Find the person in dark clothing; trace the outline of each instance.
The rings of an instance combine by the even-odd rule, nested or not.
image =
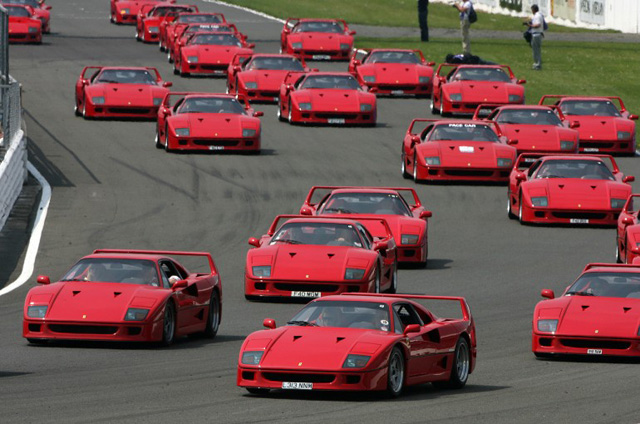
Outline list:
[[[421,41],[425,42],[429,42],[428,18],[428,8],[429,0],[417,0],[418,14],[418,19],[421,32]]]

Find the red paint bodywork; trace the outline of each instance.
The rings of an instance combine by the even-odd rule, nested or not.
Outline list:
[[[524,104],[525,100],[524,88],[522,85],[527,81],[516,79],[510,67],[506,65],[469,65],[441,64],[436,71],[436,75],[433,80],[433,90],[431,108],[433,113],[439,113],[445,116],[451,114],[463,114],[472,115],[481,103],[503,104]],[[491,70],[492,69],[501,70],[507,75],[509,82],[499,81],[458,80],[456,74],[460,71],[464,72],[469,69]],[[459,100],[452,99],[452,95],[461,96]]]
[[[40,44],[42,41],[42,21],[35,16],[35,11],[32,7],[18,4],[12,4],[6,3],[2,5],[6,8],[22,9],[26,11],[30,17],[14,16],[9,15],[8,20],[8,38],[10,43],[29,43]]]
[[[281,46],[281,53],[292,54],[308,60],[348,60],[353,46],[353,37],[356,31],[350,31],[346,22],[341,19],[310,19],[288,18],[285,23],[281,32],[280,40]],[[335,23],[341,26],[343,30],[341,33],[311,32],[295,32],[299,25],[307,22],[322,22]],[[301,47],[295,46],[294,48],[294,43],[301,43]]]
[[[174,58],[174,73],[184,76],[192,74],[222,76],[226,76],[229,65],[233,57],[238,54],[252,55],[254,44],[246,42],[244,38],[233,33],[225,32],[199,32],[191,35],[186,40],[180,47]],[[222,34],[235,36],[241,44],[241,46],[191,44],[191,41],[202,34]],[[197,62],[191,62],[187,59],[191,57],[197,57]]]
[[[167,58],[169,63],[174,63],[174,58],[180,54],[180,50],[186,43],[189,38],[194,34],[198,32],[229,32],[246,41],[247,36],[239,32],[235,24],[225,23],[215,24],[177,24],[173,30],[167,34]]]
[[[186,275],[186,288],[175,290],[161,286],[156,286],[116,282],[61,281],[32,288],[27,294],[23,315],[23,337],[38,340],[85,340],[154,342],[162,340],[162,328],[165,308],[168,302],[173,302],[177,317],[175,331],[176,336],[202,332],[205,328],[213,290],[222,302],[222,286],[221,279],[211,255],[205,252],[149,251],[139,250],[99,250],[81,259],[92,258],[137,259],[153,261],[160,273],[159,261],[171,261],[178,271]],[[174,260],[172,256],[206,257],[210,268],[209,273],[189,273],[184,267]],[[126,313],[129,307],[149,308],[149,313],[144,321],[124,321]],[[49,305],[44,318],[32,318],[27,315],[28,306]],[[110,331],[95,331],[96,327],[101,329]]]
[[[21,1],[1,0],[0,4],[5,5],[23,5],[31,7],[32,17],[41,21],[42,29],[42,33],[50,33],[50,11],[52,8],[51,6],[44,3],[44,1],[34,0],[34,4],[28,4],[32,2]]]
[[[616,258],[617,262],[630,264],[635,263],[635,259],[640,257],[640,223],[637,203],[640,198],[640,194],[631,194],[627,200],[617,222],[616,252],[617,252]]]
[[[169,3],[173,4],[177,0],[110,0],[110,22],[117,24],[128,24],[132,25],[136,24],[138,14],[143,5],[154,5],[162,3],[164,4]]]
[[[292,297],[295,292],[320,292],[323,296],[348,292],[375,292],[376,272],[380,273],[380,291],[394,291],[394,277],[397,265],[397,249],[391,230],[384,218],[374,217],[360,217],[356,219],[333,218],[291,215],[279,215],[274,220],[267,233],[259,239],[259,247],[252,248],[247,253],[245,269],[245,297],[249,299],[272,297]],[[360,247],[295,244],[269,244],[281,222],[285,221],[297,223],[334,223],[355,225],[359,222],[373,237],[374,241],[370,248]],[[361,280],[345,280],[346,267],[365,269],[364,276]],[[253,266],[271,266],[270,277],[258,277],[253,275]],[[386,243],[388,247],[377,249],[376,245]]]
[[[211,24],[226,23],[226,19],[222,13],[210,13],[188,12],[178,12],[172,19],[168,19],[161,23],[159,34],[159,47],[161,51],[165,51],[170,44],[175,40],[177,29],[182,25],[187,26],[192,23],[203,23],[199,19],[204,18],[212,21]]]
[[[236,385],[247,388],[281,389],[283,381],[314,381],[312,390],[367,391],[378,391],[387,389],[387,372],[390,353],[396,347],[400,348],[405,359],[405,386],[448,380],[452,370],[453,352],[459,338],[464,337],[470,342],[470,373],[475,369],[477,354],[475,324],[465,298],[413,295],[398,295],[350,294],[319,299],[312,302],[336,301],[361,302],[374,302],[388,305],[390,309],[398,303],[410,304],[418,314],[425,325],[421,325],[418,332],[405,335],[390,331],[350,328],[285,326],[254,332],[247,337],[240,350]],[[460,302],[462,318],[439,318],[418,302],[437,300]],[[372,356],[364,368],[347,369],[342,366],[348,354],[364,354]],[[258,365],[246,365],[242,363],[243,351],[265,351]],[[435,332],[439,334],[438,340],[428,337]],[[395,322],[390,322],[390,328],[394,328]]]
[[[349,65],[349,72],[353,74],[361,85],[366,85],[372,93],[383,95],[402,96],[407,95],[430,96],[433,90],[434,62],[426,62],[423,53],[419,50],[393,49],[382,49],[362,50],[358,49],[351,58]],[[370,60],[371,54],[378,52],[395,52],[412,53],[418,56],[420,63],[374,63]],[[365,77],[369,79],[373,77],[375,81],[365,81]]]
[[[159,40],[160,25],[167,19],[171,19],[175,18],[175,13],[186,12],[198,12],[198,7],[194,5],[186,5],[163,2],[163,3],[146,4],[141,6],[136,19],[136,40],[148,43],[157,43]],[[162,9],[164,15],[158,16],[153,15]]]

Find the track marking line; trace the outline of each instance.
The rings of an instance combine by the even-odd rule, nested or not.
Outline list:
[[[277,18],[273,16],[254,10],[249,8],[228,3],[223,1],[217,0],[204,0],[205,2],[217,4],[228,7],[244,11],[264,18],[284,24],[285,20]]]

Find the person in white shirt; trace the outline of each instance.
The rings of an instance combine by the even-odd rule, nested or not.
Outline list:
[[[532,36],[531,44],[533,55],[533,65],[532,69],[537,70],[542,70],[542,63],[541,50],[544,27],[544,18],[537,5],[535,4],[530,7],[534,17],[528,22],[523,23],[528,26]]]
[[[467,55],[471,54],[470,42],[469,31],[470,25],[469,18],[469,14],[472,7],[472,3],[470,0],[466,0],[459,3],[461,4],[455,3],[452,6],[458,9],[460,13],[460,24],[461,28],[462,40],[463,53]]]

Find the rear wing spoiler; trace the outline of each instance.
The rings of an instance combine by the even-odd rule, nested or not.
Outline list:
[[[537,104],[542,105],[549,105],[545,102],[548,100],[555,100],[554,104],[556,104],[558,100],[569,97],[583,99],[606,99],[617,102],[619,106],[620,112],[625,112],[626,108],[620,96],[596,96],[574,95],[543,95]]]
[[[200,92],[168,92],[163,99],[161,106],[166,107],[172,107],[170,104],[171,99],[182,97],[189,95],[197,95],[223,97],[236,98],[237,100],[245,105],[245,109],[249,108],[250,106],[249,102],[243,94],[226,94],[222,93]]]
[[[313,186],[309,192],[304,202],[309,205],[315,205],[314,203],[310,203],[314,194],[317,190],[325,190],[348,189],[376,189],[391,190],[399,192],[407,192],[411,194],[414,200],[414,207],[418,207],[422,206],[421,202],[418,196],[416,191],[412,188],[402,187],[373,187],[351,186]]]
[[[640,264],[638,263],[630,264],[608,263],[588,263],[583,270],[583,272],[587,271],[587,270],[599,267],[615,268],[628,269],[640,269]]]
[[[157,255],[176,256],[180,256],[203,257],[207,259],[210,269],[210,274],[213,275],[219,274],[214,261],[210,253],[206,252],[169,251],[152,250],[114,249],[97,249],[92,253],[97,254],[134,254]]]
[[[283,29],[285,29],[289,31],[302,19],[300,18],[287,18],[285,22],[284,23]],[[341,19],[318,19],[320,22],[320,20],[329,21],[334,21],[342,24],[343,29],[345,32],[348,31],[348,26],[345,20]]]
[[[514,165],[514,169],[518,169],[521,168],[525,169],[527,168],[538,159],[544,156],[559,156],[582,157],[597,157],[602,159],[607,160],[611,163],[612,171],[614,174],[620,172],[619,168],[614,158],[610,155],[604,155],[580,154],[570,153],[562,154],[550,152],[539,152],[535,153],[523,153],[518,156]]]
[[[392,232],[387,222],[384,218],[376,217],[343,217],[345,218],[337,217],[316,216],[298,215],[287,214],[285,215],[279,215],[275,218],[268,231],[267,235],[272,236],[280,226],[280,221],[290,219],[301,218],[307,220],[319,220],[344,221],[359,222],[368,229],[372,236],[384,239],[389,239],[393,237]],[[385,237],[376,236],[369,226],[366,225],[367,222],[377,222],[383,226],[385,233]]]
[[[82,71],[81,73],[81,77],[82,79],[86,79],[86,72],[89,70],[96,70],[98,72],[104,68],[106,67],[104,66],[85,66]],[[151,72],[155,74],[157,81],[163,81],[163,80],[157,68],[153,67],[143,67],[146,69]]]
[[[472,321],[472,315],[466,299],[464,297],[452,296],[436,296],[422,295],[400,294],[389,294],[369,293],[365,293],[347,292],[340,295],[349,296],[383,297],[414,300],[431,300],[454,301],[459,302],[462,314],[464,320],[468,321]]]

